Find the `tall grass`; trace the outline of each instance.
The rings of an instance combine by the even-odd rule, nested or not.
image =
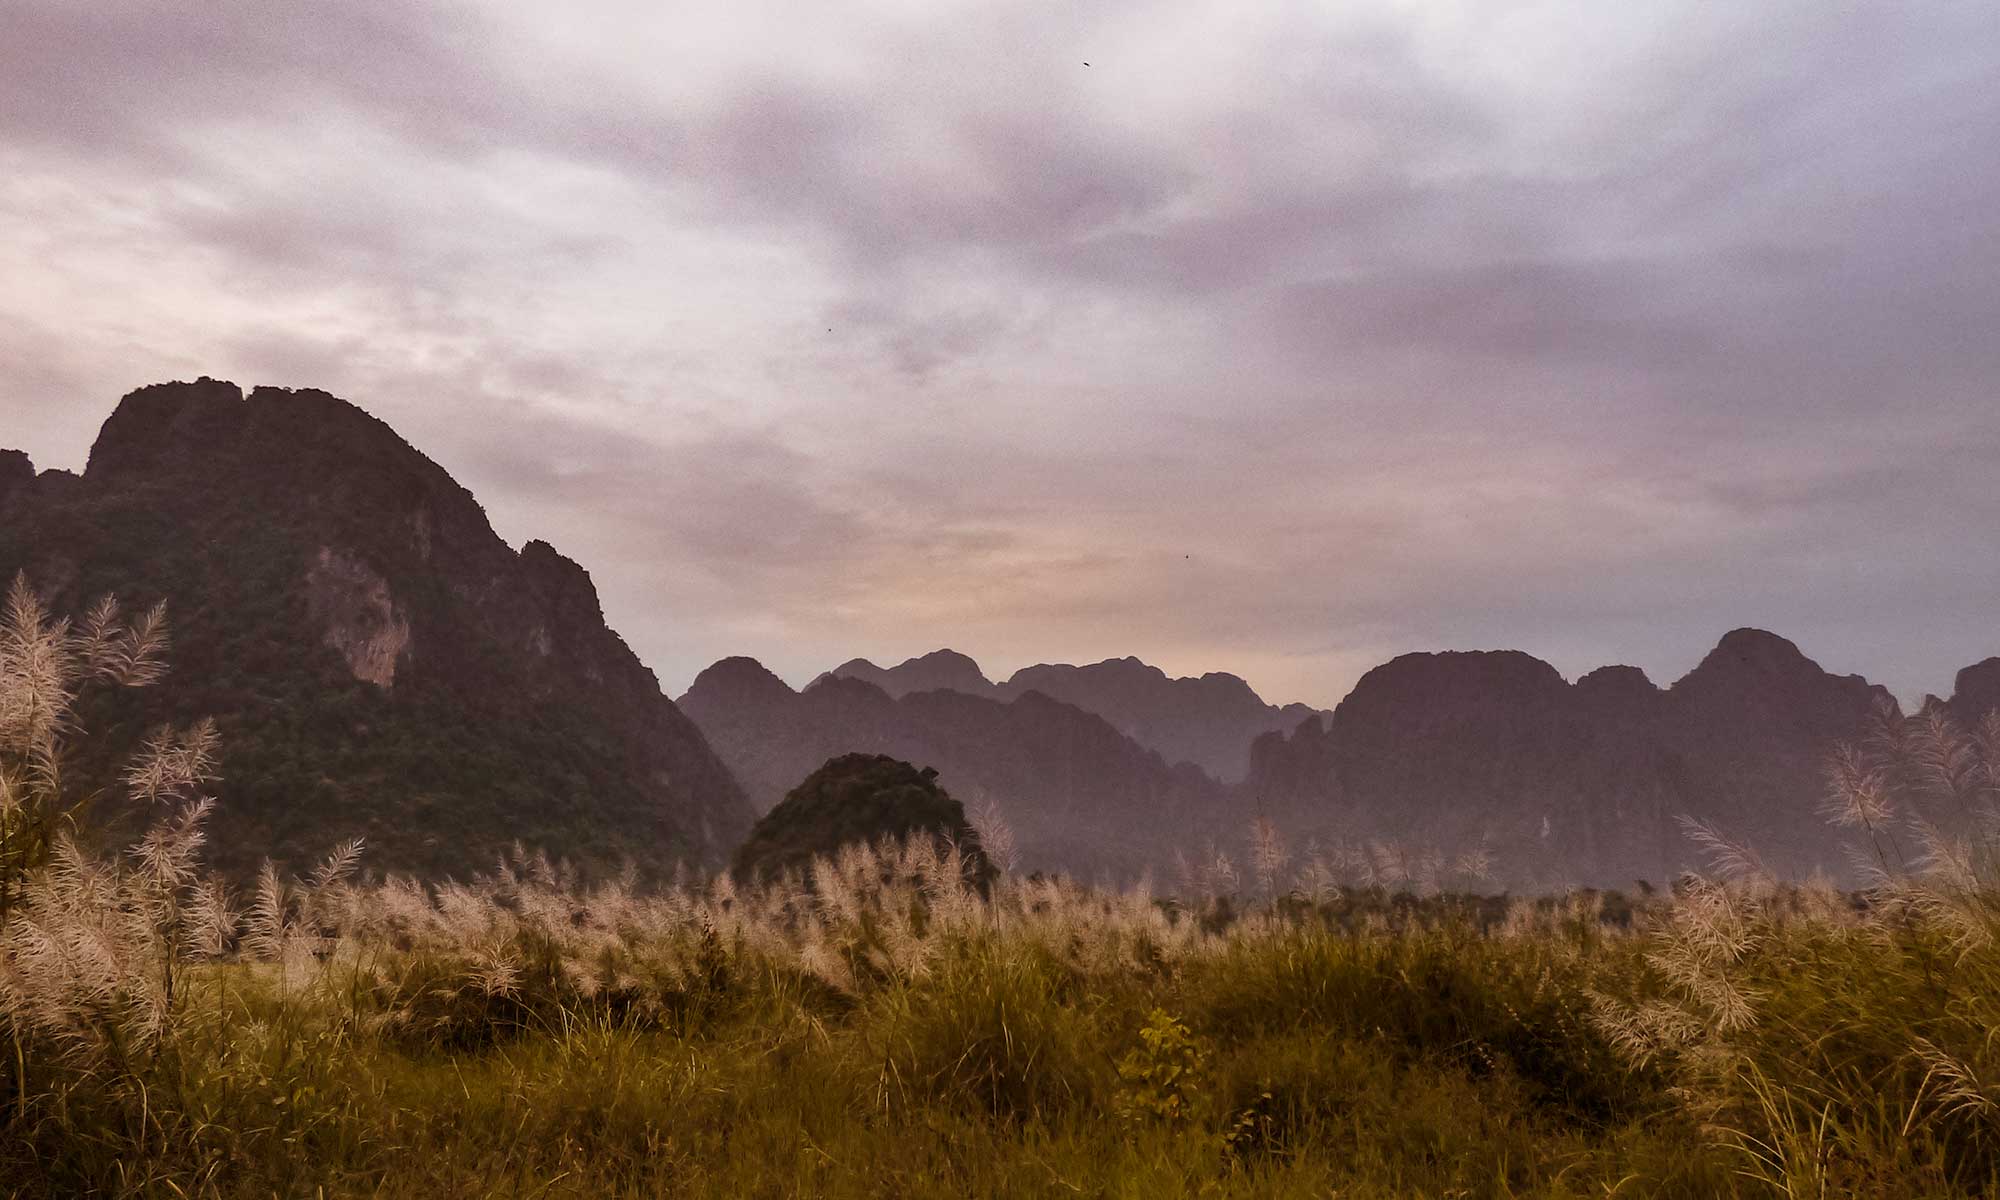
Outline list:
[[[1292,847],[1260,825],[1239,857],[1211,847],[1172,895],[1010,874],[976,889],[953,850],[928,841],[851,847],[773,885],[741,889],[726,876],[643,891],[627,879],[588,879],[521,849],[470,881],[358,878],[362,847],[345,845],[301,877],[270,867],[240,896],[197,867],[217,746],[212,726],[158,733],[125,774],[126,799],[155,812],[150,832],[113,859],[81,850],[59,770],[80,688],[154,683],[165,627],[157,614],[124,624],[111,606],[72,629],[16,585],[0,635],[0,754],[9,906],[0,943],[0,1192],[34,1195],[518,1195],[1975,1196],[2000,1191],[2000,1065],[1989,1039],[2000,1023],[1992,854],[2000,721],[1961,731],[1940,711],[1882,723],[1834,766],[1829,814],[1855,828],[1870,870],[1862,891],[1779,884],[1717,830],[1703,830],[1728,871],[1637,902],[1591,894],[1514,903],[1471,894],[1481,863],[1374,847]],[[1005,846],[999,814],[983,813],[982,841]]]
[[[1650,933],[1642,963],[1617,998],[1597,996],[1599,1025],[1631,1060],[1667,1069],[1711,1134],[1738,1153],[1743,1174],[1782,1196],[1987,1194],[2000,1191],[2000,961],[1994,934],[2000,929],[2000,712],[1965,730],[1943,706],[1933,705],[1911,718],[1882,707],[1864,741],[1842,748],[1830,766],[1825,816],[1857,833],[1855,865],[1863,886],[1843,894],[1824,884],[1785,887],[1763,870],[1753,852],[1703,828],[1723,878],[1688,881]]]

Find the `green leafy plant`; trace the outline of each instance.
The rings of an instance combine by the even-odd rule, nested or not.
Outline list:
[[[1195,1121],[1207,1082],[1212,1051],[1182,1022],[1161,1008],[1154,1008],[1138,1035],[1140,1044],[1123,1058],[1117,1068],[1121,1084],[1117,1099],[1118,1111],[1130,1122],[1157,1123],[1180,1129]]]

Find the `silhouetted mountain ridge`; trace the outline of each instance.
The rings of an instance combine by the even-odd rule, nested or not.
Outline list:
[[[1790,874],[1845,867],[1836,837],[1818,816],[1827,757],[1837,742],[1859,737],[1875,704],[1894,704],[1886,691],[1857,676],[1832,676],[1782,636],[1741,628],[1726,634],[1700,664],[1667,689],[1656,688],[1637,668],[1608,666],[1568,684],[1551,665],[1517,651],[1406,654],[1368,673],[1326,722],[1258,740],[1249,788],[1295,827],[1353,841],[1377,838],[1455,850],[1486,844],[1511,882],[1540,885],[1663,879],[1703,864],[1676,824],[1683,814],[1708,821],[1754,846],[1773,866]]]
[[[1033,690],[1101,716],[1125,734],[1174,762],[1189,761],[1222,781],[1240,780],[1249,770],[1249,747],[1255,736],[1272,731],[1288,731],[1317,711],[1299,703],[1278,708],[1263,701],[1246,681],[1232,674],[1213,672],[1197,677],[1174,678],[1135,657],[1108,659],[1090,665],[1040,664],[1023,668],[1002,684],[991,682],[972,658],[945,648],[885,669],[866,659],[853,659],[820,677],[862,678],[896,698],[914,692],[945,689],[996,700],[1012,700]]]
[[[1237,835],[1244,819],[1233,793],[1192,765],[1169,766],[1159,754],[1134,742],[1097,715],[1031,690],[1006,702],[945,687],[894,696],[867,680],[829,673],[797,693],[750,659],[725,659],[702,672],[678,704],[698,723],[760,809],[772,806],[807,773],[829,759],[852,752],[885,755],[939,771],[941,785],[967,804],[996,803],[1013,829],[1025,865],[1090,874],[1104,869],[1127,875],[1170,861],[1175,851],[1196,849],[1206,838]]]
[[[0,455],[0,575],[23,569],[63,612],[108,592],[136,605],[167,599],[175,644],[169,685],[113,700],[89,717],[91,759],[76,764],[81,779],[107,781],[117,752],[154,722],[216,715],[224,731],[224,779],[211,856],[238,870],[271,853],[297,862],[352,834],[369,838],[369,866],[441,874],[483,869],[514,839],[609,868],[626,859],[661,870],[679,858],[721,862],[751,823],[742,792],[695,727],[663,696],[653,675],[606,624],[589,574],[542,541],[515,552],[497,537],[473,496],[380,421],[325,392],[258,388],[246,397],[234,384],[206,379],[144,388],[126,396],[102,427],[84,475],[33,474],[23,455]]]

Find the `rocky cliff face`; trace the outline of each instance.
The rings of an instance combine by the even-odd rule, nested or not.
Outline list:
[[[1676,822],[1683,814],[1705,819],[1754,846],[1772,866],[1790,875],[1845,865],[1836,836],[1818,816],[1826,758],[1836,742],[1857,737],[1884,691],[1857,677],[1825,673],[1784,639],[1760,630],[1730,632],[1694,671],[1663,691],[1630,666],[1603,668],[1569,684],[1550,666],[1520,652],[1409,654],[1369,673],[1327,721],[1257,741],[1249,786],[1295,827],[1347,839],[1381,838],[1453,852],[1482,844],[1492,851],[1503,881],[1522,887],[1662,881],[1703,862]]]
[[[1089,665],[1043,664],[1023,668],[1002,684],[991,683],[974,660],[952,650],[942,650],[884,669],[863,658],[849,661],[822,676],[864,680],[895,697],[938,689],[1008,702],[1034,691],[1103,717],[1122,733],[1173,762],[1191,762],[1215,778],[1231,783],[1247,775],[1251,740],[1268,731],[1289,731],[1316,712],[1305,705],[1270,706],[1241,678],[1223,672],[1176,679],[1134,657],[1111,659]]]
[[[939,783],[974,810],[987,799],[997,804],[1014,830],[1023,867],[1091,874],[1106,870],[1124,876],[1170,864],[1176,851],[1195,851],[1210,837],[1239,838],[1247,817],[1235,795],[1193,766],[1173,767],[1096,715],[1032,691],[1008,703],[944,687],[895,696],[864,680],[830,674],[798,693],[752,660],[734,657],[704,671],[678,703],[699,724],[762,810],[772,806],[826,759],[852,752],[882,754],[940,771]]]
[[[260,388],[246,396],[232,384],[206,380],[144,388],[126,397],[104,426],[82,478],[23,473],[24,460],[0,455],[0,574],[23,569],[66,610],[108,591],[138,604],[167,599],[176,642],[171,683],[103,716],[97,746],[129,739],[149,721],[215,714],[224,726],[226,779],[214,846],[223,865],[242,867],[269,853],[298,858],[348,835],[366,835],[373,867],[461,873],[485,867],[515,838],[604,867],[626,858],[659,869],[680,858],[721,862],[752,819],[740,788],[694,726],[661,693],[654,677],[606,625],[587,572],[539,541],[516,553],[497,537],[473,496],[381,422],[325,392]]]

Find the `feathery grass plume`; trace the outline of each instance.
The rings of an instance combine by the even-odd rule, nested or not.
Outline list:
[[[82,801],[65,795],[62,780],[63,740],[76,731],[75,706],[86,684],[133,688],[148,686],[161,678],[166,640],[165,607],[156,606],[132,624],[122,622],[116,600],[101,600],[87,615],[80,629],[53,615],[31,588],[24,574],[16,575],[0,608],[0,926],[4,926],[28,875],[46,862],[62,829],[73,822]],[[213,747],[213,727],[203,724],[190,730],[180,758],[150,750],[140,753],[133,770],[160,770],[190,788],[207,765],[201,755]]]
[[[1291,853],[1276,824],[1267,817],[1260,815],[1252,821],[1249,838],[1249,856],[1259,892],[1267,905],[1275,904],[1278,898],[1278,883],[1291,860]]]
[[[1466,890],[1491,881],[1494,861],[1490,848],[1483,844],[1478,847],[1462,853],[1451,861],[1450,871],[1456,885]]]
[[[2000,708],[1985,713],[1970,736],[1979,764],[1978,778],[1985,798],[1989,803],[2000,801]]]
[[[1362,877],[1363,885],[1393,889],[1407,887],[1412,879],[1407,856],[1399,845],[1372,839],[1366,846],[1368,858]]]
[[[1707,856],[1713,868],[1726,879],[1740,881],[1771,879],[1772,874],[1755,851],[1745,843],[1729,837],[1711,822],[1683,814],[1676,819],[1685,836]]]
[[[968,813],[968,817],[989,862],[1003,875],[1012,875],[1017,865],[1017,855],[1015,834],[1000,805],[989,795],[982,795]]]
[[[1932,1092],[1932,1103],[1944,1114],[1968,1116],[1991,1126],[2000,1121],[2000,1084],[1983,1079],[1975,1068],[1923,1037],[1917,1037],[1912,1045],[1915,1055],[1926,1069],[1926,1080],[1936,1080],[1938,1086]]]
[[[1304,861],[1296,876],[1296,885],[1308,904],[1316,907],[1326,903],[1343,881],[1342,877],[1316,842],[1309,842],[1303,853]]]
[[[1870,833],[1887,827],[1897,814],[1891,800],[1890,780],[1878,763],[1859,746],[1844,743],[1836,749],[1828,765],[1828,791],[1821,808],[1822,815],[1837,826],[1861,829]]]
[[[129,624],[121,619],[121,607],[115,597],[105,596],[88,612],[77,633],[76,651],[92,677],[124,687],[148,687],[165,677],[169,646],[165,602],[158,603]]]
[[[1755,856],[1717,834],[1708,844],[1736,880],[1683,879],[1669,908],[1646,934],[1645,980],[1597,992],[1593,1018],[1629,1059],[1667,1064],[1691,1112],[1751,1163],[1747,1175],[1782,1191],[1803,1187],[1888,1194],[1961,1194],[1953,1181],[1990,1180],[2000,1171],[1999,1049],[1990,1031],[2000,1025],[2000,880],[1991,851],[1994,823],[1983,729],[1965,730],[1937,705],[1909,719],[1882,704],[1861,742],[1841,748],[1828,765],[1827,820],[1863,835],[1852,851],[1864,889],[1844,897],[1819,880],[1798,888],[1742,873]]]
[[[1204,868],[1204,880],[1207,893],[1212,899],[1220,899],[1232,895],[1239,884],[1239,873],[1227,852],[1217,847]]]
[[[1910,722],[1911,732],[1908,741],[1908,755],[1913,772],[1931,796],[1952,802],[1961,808],[1968,806],[1978,787],[1980,759],[1977,747],[1942,705],[1930,703]]]

